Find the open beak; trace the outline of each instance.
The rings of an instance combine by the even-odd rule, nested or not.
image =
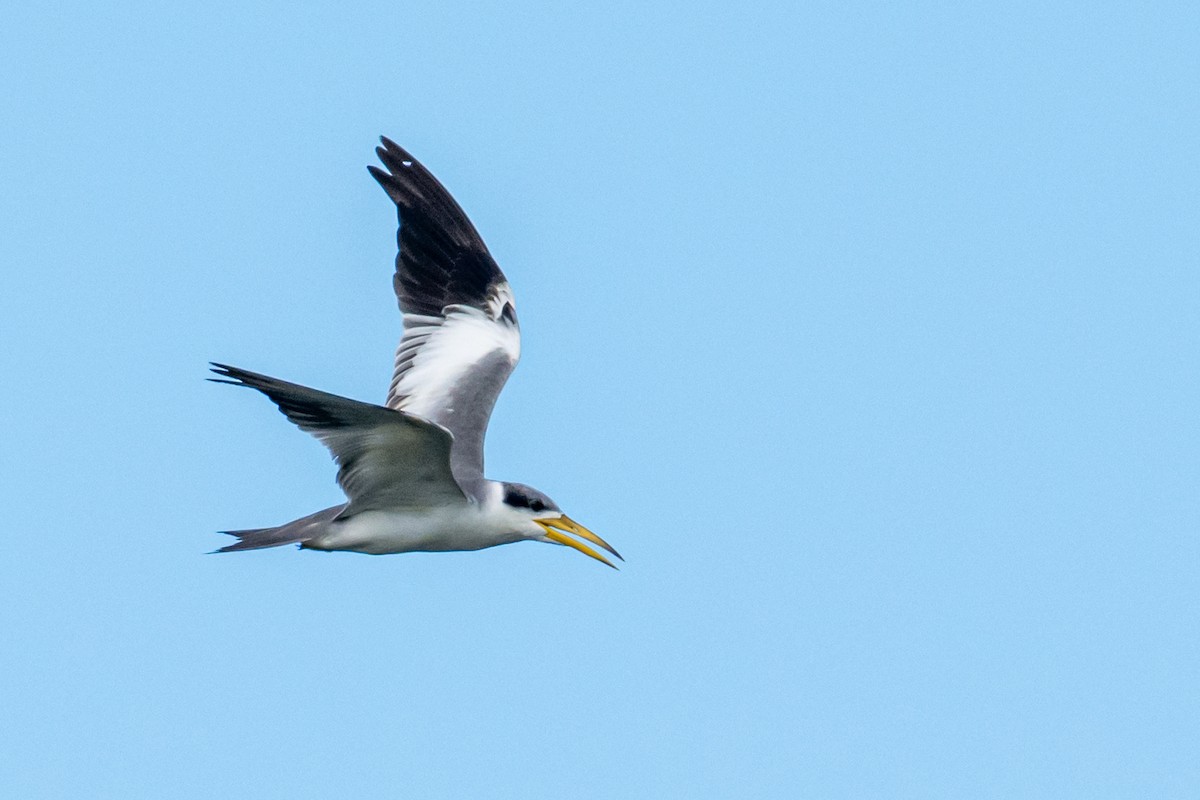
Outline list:
[[[615,565],[593,548],[565,534],[569,533],[597,545],[607,551],[620,560],[624,560],[616,550],[599,536],[564,515],[557,518],[535,520],[541,527],[545,529],[547,538],[552,541],[572,548],[615,569]]]

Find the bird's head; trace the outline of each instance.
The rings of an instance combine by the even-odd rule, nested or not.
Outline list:
[[[619,559],[624,560],[615,549],[600,537],[567,517],[553,500],[543,493],[523,484],[505,482],[503,486],[502,503],[520,517],[525,537],[533,540],[564,545],[577,550],[615,569],[615,565],[580,539],[599,546]]]

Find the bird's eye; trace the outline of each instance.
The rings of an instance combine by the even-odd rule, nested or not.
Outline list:
[[[530,504],[530,509],[535,512],[540,512],[545,510],[546,506],[542,501],[538,500],[533,500]]]

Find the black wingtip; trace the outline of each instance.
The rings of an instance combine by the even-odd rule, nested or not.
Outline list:
[[[415,160],[411,154],[386,136],[379,136],[383,147],[377,147],[376,152],[382,159],[385,153],[391,156],[396,157],[403,161],[413,162]]]
[[[237,367],[216,362],[210,362],[210,371],[221,377],[205,379],[211,382],[220,383],[243,387],[252,388],[266,392],[266,385],[278,383],[277,379]]]
[[[210,371],[223,377],[243,382],[261,381],[274,381],[275,379],[269,376],[249,370],[217,362],[210,362]]]
[[[383,189],[391,195],[391,191],[398,191],[396,181],[392,174],[381,168],[375,165],[368,165],[367,168],[369,173]]]
[[[427,171],[409,152],[386,137],[380,137],[384,145],[375,148],[376,155],[393,177],[406,172],[422,177]]]
[[[407,206],[411,201],[412,188],[405,182],[407,177],[414,174],[414,166],[417,162],[408,154],[385,137],[380,137],[394,149],[390,150],[380,147],[374,149],[383,166],[367,165],[370,174],[399,206]]]
[[[206,380],[213,382],[240,386],[245,384],[237,374],[240,370],[232,366],[216,362],[209,362],[211,372],[222,377],[216,378],[207,378]]]

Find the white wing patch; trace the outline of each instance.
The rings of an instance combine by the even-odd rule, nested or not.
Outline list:
[[[405,332],[397,349],[394,375],[387,401],[389,407],[435,421],[449,417],[454,412],[455,390],[480,362],[494,353],[503,353],[514,367],[520,357],[520,333],[513,314],[505,314],[505,307],[513,305],[511,289],[506,283],[497,287],[488,301],[488,312],[466,305],[449,305],[444,308],[442,316],[405,315]]]

